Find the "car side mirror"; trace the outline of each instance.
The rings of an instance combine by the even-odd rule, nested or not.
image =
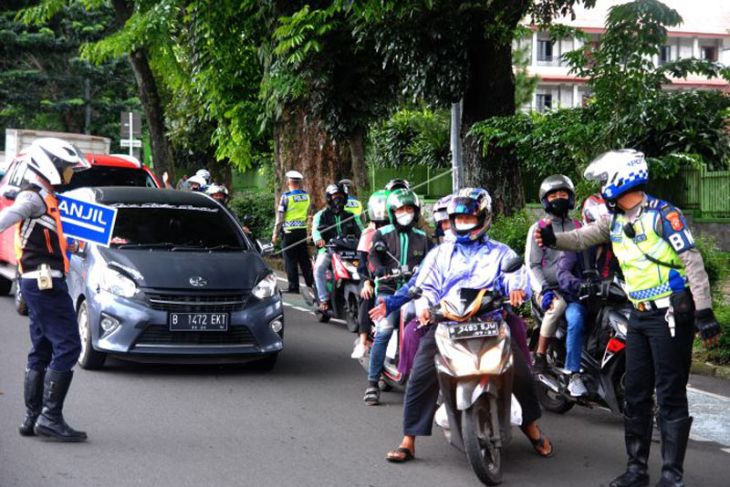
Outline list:
[[[257,238],[256,242],[259,252],[263,256],[268,256],[273,254],[274,248],[274,244],[270,241],[264,241]]]
[[[3,191],[2,196],[7,199],[11,200],[15,200],[19,191],[16,189],[12,188],[8,188]]]
[[[518,270],[522,267],[523,263],[523,259],[518,256],[514,256],[506,259],[506,260],[502,269],[503,273],[510,273],[514,272]]]

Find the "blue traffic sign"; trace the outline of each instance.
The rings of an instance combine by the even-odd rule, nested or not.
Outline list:
[[[66,196],[58,195],[60,217],[62,224],[62,229],[65,236],[99,244],[108,248],[111,239],[118,209],[75,199]]]

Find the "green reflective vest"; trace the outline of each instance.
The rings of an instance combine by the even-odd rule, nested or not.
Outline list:
[[[360,216],[363,212],[363,207],[362,203],[358,200],[354,198],[348,198],[345,208],[345,211],[356,216]]]
[[[295,192],[288,192],[284,194],[286,201],[286,208],[284,213],[283,228],[284,232],[288,233],[292,230],[299,229],[307,229],[307,218],[311,202],[308,194],[303,191],[297,191]]]
[[[627,216],[620,214],[616,215],[611,225],[610,236],[613,250],[618,260],[623,273],[629,297],[633,303],[663,298],[673,294],[669,279],[680,277],[687,283],[686,274],[681,260],[672,246],[657,233],[656,228],[662,223],[657,220],[661,217],[660,211],[647,207],[633,224],[635,235],[634,239],[629,238],[624,231],[624,227],[628,222]],[[650,256],[655,260],[678,267],[674,268],[652,262],[646,255]]]

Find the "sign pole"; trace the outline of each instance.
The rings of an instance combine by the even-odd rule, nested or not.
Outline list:
[[[134,138],[133,131],[133,112],[130,111],[128,115],[129,117],[129,156],[133,156],[133,142]]]

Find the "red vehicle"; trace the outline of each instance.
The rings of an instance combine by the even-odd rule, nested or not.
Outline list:
[[[135,158],[123,155],[90,154],[85,155],[91,167],[87,170],[76,174],[69,185],[56,188],[59,193],[81,187],[102,186],[136,186],[157,188],[162,187],[152,172]],[[12,284],[16,277],[16,261],[14,244],[15,228],[11,228],[0,234],[0,295],[7,295],[11,291]],[[25,153],[21,152],[10,164],[0,183],[0,210],[12,204],[15,196],[26,180],[27,163],[25,161]],[[20,300],[16,299],[16,305]]]

